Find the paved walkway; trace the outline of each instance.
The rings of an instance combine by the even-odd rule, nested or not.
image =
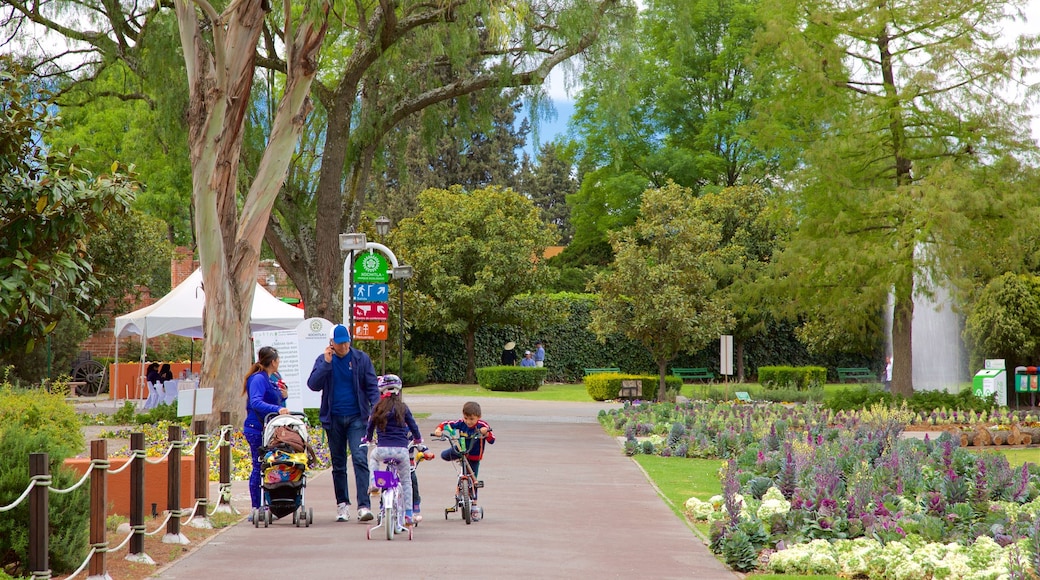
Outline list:
[[[665,504],[634,462],[620,453],[616,440],[606,435],[595,419],[599,409],[610,406],[602,403],[564,403],[478,398],[497,438],[482,461],[480,502],[486,518],[467,526],[457,513],[444,518],[443,507],[452,502],[455,473],[450,465],[440,460],[419,466],[424,518],[410,543],[406,538],[365,540],[366,523],[337,523],[330,473],[314,471],[304,494],[316,520],[310,528],[295,528],[288,520],[277,521],[269,528],[256,529],[244,521],[216,536],[189,555],[157,573],[156,578],[194,580],[209,578],[247,579],[286,578],[441,578],[462,574],[485,578],[694,578],[708,580],[736,578]],[[440,421],[459,417],[464,398],[405,396],[413,411],[432,413],[418,423],[426,434]],[[236,483],[232,504],[246,511],[249,497],[244,484]],[[444,443],[429,442],[438,453]]]

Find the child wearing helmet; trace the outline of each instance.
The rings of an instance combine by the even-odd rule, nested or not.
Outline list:
[[[439,437],[445,432],[459,435],[466,450],[466,456],[473,471],[474,478],[478,475],[480,463],[485,449],[485,443],[494,445],[495,437],[489,424],[481,418],[482,414],[480,404],[473,401],[465,402],[462,410],[463,418],[453,421],[447,421],[440,423],[433,433],[434,437]],[[453,461],[460,459],[461,454],[454,449],[450,447],[441,453],[442,460]]]
[[[420,431],[410,410],[401,398],[402,382],[397,375],[388,374],[378,378],[380,397],[373,410],[367,426],[366,439],[372,442],[373,434],[377,434],[377,446],[369,453],[369,495],[379,495],[379,490],[374,484],[372,473],[379,469],[381,463],[389,457],[397,460],[396,473],[401,483],[402,493],[406,508],[405,515],[405,526],[414,525],[414,516],[412,507],[412,479],[409,473],[409,442],[414,441],[417,445],[422,443]]]

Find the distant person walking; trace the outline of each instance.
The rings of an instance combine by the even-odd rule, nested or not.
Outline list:
[[[535,347],[536,347],[533,358],[535,362],[535,367],[543,367],[544,363],[545,353],[542,341],[535,341]]]

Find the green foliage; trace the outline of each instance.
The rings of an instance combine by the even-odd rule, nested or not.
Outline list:
[[[476,375],[478,383],[481,387],[493,391],[536,391],[542,383],[547,372],[546,368],[510,366],[496,366],[476,368]]]
[[[162,421],[173,423],[179,423],[185,426],[191,426],[191,416],[177,417],[177,407],[176,403],[161,403],[143,413],[137,414],[134,418],[134,422],[140,425],[145,425],[149,424],[154,425]]]
[[[49,394],[41,389],[26,391],[11,388],[6,382],[0,388],[0,448],[4,449],[5,460],[0,463],[0,505],[12,504],[29,484],[29,453],[47,452],[54,487],[65,490],[80,479],[61,465],[64,459],[75,455],[84,445],[79,421],[74,410],[66,403],[61,395]],[[74,570],[86,555],[89,491],[84,490],[65,494],[52,494],[50,498],[50,536],[49,541],[50,565],[54,570],[66,572]],[[24,573],[28,547],[28,501],[23,502],[0,518],[0,566],[13,566],[17,573]]]
[[[719,336],[732,321],[729,312],[715,292],[726,265],[738,256],[734,247],[720,247],[721,225],[707,220],[692,208],[692,191],[670,184],[664,188],[645,191],[640,209],[641,216],[634,225],[610,236],[615,255],[611,270],[596,275],[593,285],[598,292],[600,301],[593,312],[590,328],[601,341],[615,332],[640,342],[650,353],[652,360],[660,365],[672,360],[680,351],[701,349]],[[662,400],[666,393],[660,392],[657,397]]]
[[[14,349],[0,353],[0,367],[9,365],[13,368],[10,377],[13,382],[24,384],[37,384],[49,377],[56,378],[63,375],[71,375],[73,368],[73,362],[80,353],[80,346],[89,334],[86,322],[78,317],[63,317],[57,324],[52,332],[40,341],[37,348],[30,352],[26,352],[22,349]]]
[[[758,380],[767,390],[782,389],[802,390],[821,389],[826,382],[827,368],[820,367],[762,366],[758,368]]]
[[[995,406],[994,400],[975,397],[969,387],[956,394],[943,391],[928,391],[916,392],[909,399],[883,391],[875,387],[863,386],[855,389],[846,389],[836,392],[824,402],[824,407],[834,411],[849,411],[870,408],[878,404],[886,405],[890,407],[898,407],[905,401],[911,411],[919,413],[930,413],[935,410],[944,408],[949,410],[982,412],[992,410]]]
[[[15,389],[5,382],[0,388],[0,426],[29,433],[38,433],[47,439],[48,452],[55,456],[68,457],[74,455],[83,448],[84,442],[80,428],[81,424],[74,410],[60,394],[50,394],[41,389],[27,390]]]
[[[119,425],[124,425],[133,424],[136,412],[136,406],[134,401],[127,400],[119,410],[112,415],[112,424]]]
[[[609,373],[596,373],[583,377],[586,389],[590,397],[598,401],[618,399],[623,380],[639,379],[642,383],[642,399],[647,400],[653,399],[658,390],[659,376],[655,376]],[[668,375],[666,379],[666,398],[673,399],[680,391],[682,387],[682,380]]]
[[[971,349],[971,368],[979,368],[984,358],[1005,358],[1009,369],[1017,366],[1014,361],[1031,362],[1040,357],[1040,343],[1037,339],[1040,334],[1040,277],[1030,274],[1016,275],[1010,272],[992,280],[983,288],[974,302],[966,319],[963,333]]]
[[[95,175],[77,165],[70,153],[44,147],[40,144],[58,123],[52,114],[50,93],[43,87],[31,85],[23,71],[8,57],[0,59],[0,107],[5,113],[0,119],[0,352],[17,349],[32,351],[38,341],[52,331],[59,320],[66,316],[88,319],[86,314],[101,304],[97,292],[102,286],[85,244],[109,222],[112,216],[126,211],[134,195],[135,187],[126,176],[116,172],[118,167],[106,168],[106,173]]]
[[[554,272],[536,263],[532,268],[531,257],[542,255],[546,247],[555,241],[555,234],[541,220],[536,209],[529,200],[509,190],[493,187],[469,192],[457,187],[448,190],[428,189],[419,197],[420,213],[402,221],[394,238],[394,243],[404,248],[401,257],[421,274],[414,280],[421,295],[417,324],[422,327],[464,337],[470,345],[477,330],[484,324],[528,324],[534,310],[541,319],[552,314],[543,308],[532,310],[522,308],[515,296],[544,289]],[[475,367],[475,349],[467,348],[467,377],[472,383]]]
[[[432,361],[428,357],[422,356],[415,356],[410,350],[406,349],[402,351],[404,365],[403,370],[399,368],[401,364],[399,357],[395,356],[388,352],[387,363],[387,373],[396,374],[401,378],[404,385],[407,386],[418,385],[426,383],[430,374],[430,369],[432,365]]]
[[[804,403],[812,401],[817,402],[821,402],[825,400],[825,391],[821,388],[814,389],[765,389],[754,398],[773,402],[798,403]]]
[[[743,572],[749,571],[757,567],[757,553],[753,546],[749,537],[742,529],[737,529],[725,535],[721,543],[721,551],[724,561],[734,569]]]

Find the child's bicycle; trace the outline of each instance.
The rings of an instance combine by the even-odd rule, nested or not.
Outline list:
[[[445,518],[447,521],[449,513],[460,511],[463,519],[468,525],[483,518],[483,508],[472,505],[476,498],[476,490],[484,487],[483,481],[477,480],[467,457],[467,450],[459,435],[445,431],[442,436],[431,435],[434,439],[448,441],[452,449],[462,457],[452,462],[456,465],[458,476],[455,494],[455,501],[453,506],[445,508]],[[475,439],[482,439],[484,435],[478,435]]]
[[[373,484],[380,489],[380,505],[377,514],[377,524],[366,531],[366,538],[371,540],[373,531],[383,527],[387,541],[394,539],[395,534],[408,533],[408,539],[412,541],[412,528],[404,526],[404,515],[405,511],[403,495],[400,485],[400,480],[396,474],[397,460],[392,458],[386,458],[383,463],[385,470],[377,470],[373,472]],[[367,447],[369,443],[362,443],[362,447]]]

